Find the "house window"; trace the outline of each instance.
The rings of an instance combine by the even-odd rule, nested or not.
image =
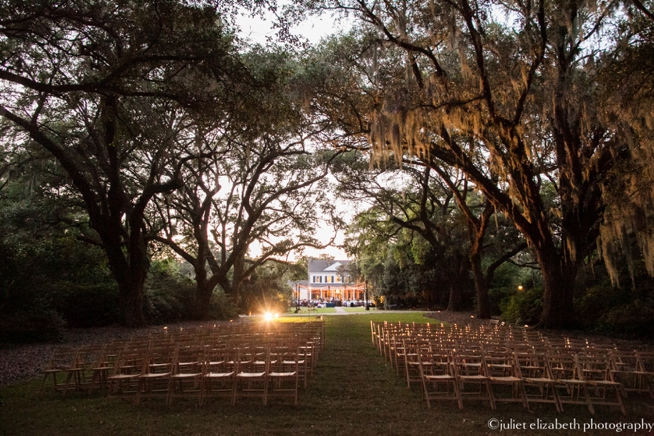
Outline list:
[[[322,277],[320,276],[313,276],[313,283],[322,283]]]
[[[336,279],[336,283],[341,283],[342,281],[342,280],[341,276],[336,276],[335,281]]]

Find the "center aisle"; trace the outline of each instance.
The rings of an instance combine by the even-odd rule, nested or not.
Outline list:
[[[338,317],[326,317],[326,341],[316,369],[315,378],[306,392],[302,393],[302,406],[312,410],[316,417],[313,429],[319,434],[386,435],[429,434],[446,434],[447,430],[434,410],[428,410],[422,398],[422,392],[416,389],[410,391],[396,375],[393,369],[377,352],[370,339],[369,317],[359,316],[342,316]],[[454,407],[446,407],[448,411],[459,413]]]

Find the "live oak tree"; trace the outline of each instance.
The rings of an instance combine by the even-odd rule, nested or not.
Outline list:
[[[651,2],[625,2],[625,13],[614,30],[617,41],[613,50],[603,54],[601,62],[597,62],[599,77],[598,89],[607,108],[603,113],[605,122],[610,123],[626,137],[632,159],[617,165],[612,174],[616,182],[603,191],[607,206],[600,230],[599,250],[614,285],[622,285],[619,275],[619,265],[623,257],[628,263],[632,287],[635,286],[634,261],[639,250],[649,275],[654,275],[654,234],[650,225],[654,203],[653,191],[654,184],[654,133],[653,129],[654,85],[652,74],[654,67],[654,19]]]
[[[357,17],[358,35],[344,37],[338,49],[331,51],[329,67],[325,67],[323,102],[315,109],[336,120],[349,135],[364,134],[380,155],[410,152],[428,165],[452,165],[464,172],[477,189],[521,231],[536,256],[545,282],[541,326],[560,328],[574,325],[573,291],[579,264],[594,248],[605,206],[601,191],[611,180],[611,168],[629,155],[624,135],[602,113],[606,108],[597,90],[597,69],[594,63],[616,43],[602,30],[616,22],[613,2],[588,3],[575,1],[493,1],[471,2],[467,0],[382,2],[325,0],[304,2],[312,9],[337,9]],[[552,208],[544,201],[542,191],[545,181],[555,188],[556,199]]]
[[[242,103],[236,94],[249,77],[239,61],[230,36],[222,27],[216,9],[196,7],[172,0],[146,2],[116,1],[87,2],[70,0],[33,2],[5,1],[0,8],[1,84],[3,93],[0,104],[0,114],[13,128],[51,153],[67,173],[71,184],[81,197],[96,235],[89,239],[103,248],[119,288],[123,324],[131,326],[143,325],[144,321],[142,310],[143,286],[149,265],[148,246],[150,237],[144,216],[147,206],[155,195],[172,191],[180,186],[179,169],[185,157],[183,149],[175,148],[188,139],[187,129],[202,107],[205,114],[219,118]],[[170,167],[178,169],[166,174],[162,170]]]
[[[352,230],[364,238],[379,238],[390,242],[398,239],[403,231],[425,241],[422,245],[411,242],[413,238],[409,236],[407,243],[415,251],[412,256],[417,263],[424,263],[425,245],[430,253],[431,263],[439,269],[447,279],[447,285],[450,295],[448,308],[457,311],[462,309],[462,287],[470,270],[465,241],[461,241],[461,237],[465,237],[461,230],[461,216],[455,208],[451,191],[438,184],[439,180],[430,177],[430,170],[405,164],[401,169],[391,170],[378,169],[366,171],[367,159],[349,165],[347,172],[336,173],[339,181],[339,189],[343,196],[353,202],[370,204],[369,208],[362,211]]]
[[[478,195],[474,195],[474,187],[469,185],[467,178],[451,167],[446,168],[432,162],[431,168],[435,171],[448,189],[452,192],[458,208],[464,216],[470,245],[468,252],[469,259],[475,283],[476,299],[476,317],[482,319],[489,319],[491,315],[489,291],[496,270],[505,262],[527,248],[526,243],[518,238],[511,238],[513,228],[503,225],[501,231],[499,227],[499,218],[495,215],[495,222],[498,235],[494,240],[502,242],[494,245],[495,250],[489,250],[491,244],[487,244],[486,239],[487,231],[492,224],[492,218],[497,212],[491,203],[486,199]],[[489,251],[499,251],[484,271],[482,254],[485,250],[487,259]]]
[[[308,247],[323,248],[333,241],[320,241],[314,236],[322,219],[339,226],[335,210],[324,193],[329,191],[328,174],[330,163],[340,154],[319,149],[314,138],[322,129],[306,116],[295,81],[298,66],[292,55],[278,50],[265,51],[260,47],[252,47],[242,58],[249,72],[257,81],[257,86],[249,90],[249,102],[236,116],[198,127],[193,146],[195,158],[186,161],[182,167],[183,186],[171,194],[159,196],[156,205],[163,228],[156,240],[168,245],[194,267],[196,282],[196,317],[207,318],[212,291],[219,285],[238,305],[241,288],[258,268],[268,262],[284,262],[288,255]],[[248,253],[255,248],[256,254]]]
[[[5,135],[0,160],[7,170],[2,178],[0,190],[0,282],[0,307],[5,317],[6,339],[14,331],[18,334],[47,336],[54,331],[29,332],[30,316],[40,316],[56,321],[62,314],[71,328],[115,322],[117,295],[116,285],[106,266],[106,259],[102,250],[79,241],[79,237],[88,233],[88,220],[78,196],[71,192],[66,181],[66,175],[57,162],[37,144],[11,144],[11,138]],[[90,290],[98,291],[99,298],[84,308],[75,303]],[[21,318],[20,326],[11,327],[8,321],[16,316]]]
[[[218,285],[238,303],[241,287],[260,266],[308,246],[323,248],[325,244],[314,237],[321,218],[332,218],[333,210],[323,197],[326,187],[329,162],[333,157],[320,153],[312,154],[302,137],[264,135],[260,138],[235,138],[221,138],[219,158],[212,160],[205,159],[196,163],[189,161],[184,168],[188,183],[171,195],[162,196],[159,209],[165,224],[163,234],[158,240],[168,245],[194,267],[197,285],[196,300],[198,319],[206,318],[212,293]],[[259,254],[248,256],[253,244],[257,245]],[[214,154],[218,150],[214,144]]]
[[[408,241],[415,262],[437,269],[443,277],[441,281],[449,291],[448,310],[461,310],[465,303],[462,299],[463,289],[472,268],[475,283],[477,317],[490,318],[488,291],[495,270],[506,261],[525,248],[524,244],[509,238],[493,238],[504,241],[496,247],[484,242],[494,209],[484,198],[475,193],[465,177],[453,170],[439,167],[434,169],[414,161],[405,161],[399,169],[391,163],[389,167],[371,167],[368,159],[351,159],[340,172],[336,172],[339,183],[339,191],[352,202],[360,202],[371,205],[359,214],[351,227],[350,245],[354,244],[358,251],[374,252],[379,249],[370,239],[378,238],[383,241],[395,241],[403,229],[413,235]],[[507,235],[513,232],[496,220],[498,234]],[[487,266],[485,271],[482,266],[482,253],[486,250]]]

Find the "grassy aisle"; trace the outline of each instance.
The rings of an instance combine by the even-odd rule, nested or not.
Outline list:
[[[354,434],[358,435],[405,434],[452,434],[450,425],[435,413],[430,413],[421,399],[421,392],[416,390],[410,391],[387,363],[379,356],[370,339],[370,320],[390,319],[388,315],[327,317],[327,339],[325,351],[321,357],[319,371],[315,380],[315,387],[308,393],[307,404],[314,404],[317,413],[321,416],[317,434]],[[461,414],[453,405],[443,405],[451,418]],[[424,317],[413,315],[395,316],[403,319],[424,322]]]
[[[419,390],[409,390],[373,347],[370,340],[370,320],[428,322],[419,314],[376,314],[326,317],[326,344],[317,366],[317,370],[307,389],[300,392],[300,404],[296,407],[276,400],[266,408],[254,399],[243,401],[233,408],[225,399],[199,409],[193,400],[181,400],[172,407],[165,406],[163,399],[148,400],[138,407],[119,399],[108,400],[98,395],[90,398],[84,395],[73,394],[63,398],[53,393],[38,394],[39,380],[0,390],[0,435],[233,435],[454,435],[501,434],[488,430],[488,419],[497,418],[506,423],[510,421],[532,423],[539,419],[546,422],[572,422],[574,418],[581,423],[590,422],[591,417],[584,407],[567,406],[565,414],[557,414],[553,407],[540,407],[529,413],[516,404],[501,404],[495,412],[484,404],[466,403],[463,411],[458,410],[454,403],[439,404],[428,410]],[[640,422],[641,418],[653,422],[652,406],[642,401],[628,405],[629,416],[625,418],[615,411],[599,407],[595,422]],[[580,431],[560,431],[538,431],[552,435],[585,434]],[[531,432],[524,431],[502,431],[502,435],[525,435]],[[586,434],[608,434],[604,431]]]

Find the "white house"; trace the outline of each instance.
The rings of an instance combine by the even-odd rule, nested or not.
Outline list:
[[[345,268],[352,260],[313,259],[308,259],[308,275],[309,279],[293,283],[296,298],[300,300],[363,300],[363,294],[366,287],[362,284],[358,284],[353,280],[357,279],[350,277]]]

